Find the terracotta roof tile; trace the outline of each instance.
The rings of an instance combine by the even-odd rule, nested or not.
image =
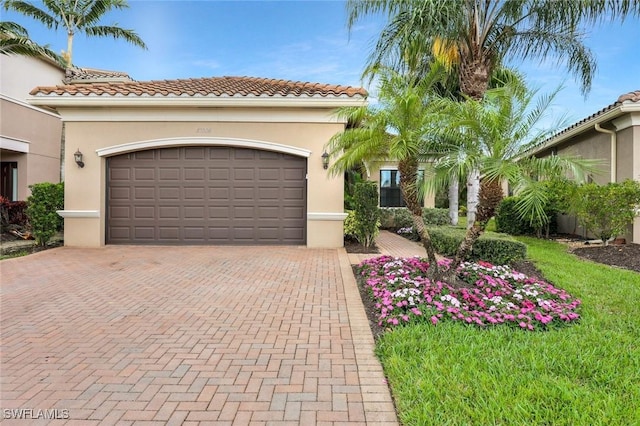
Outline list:
[[[258,96],[281,97],[292,96],[296,97],[309,96],[320,96],[324,97],[333,96],[366,96],[367,92],[362,88],[355,87],[294,81],[249,77],[227,77],[199,78],[171,80],[160,80],[141,82],[130,80],[107,81],[101,82],[85,82],[76,81],[72,84],[50,87],[37,87],[31,91],[31,95],[69,95],[73,96],[86,95],[156,96],[243,96],[247,97]]]
[[[556,138],[561,135],[568,132],[573,129],[588,121],[593,119],[615,108],[628,101],[633,103],[640,102],[640,90],[636,90],[628,93],[623,94],[619,96],[616,102],[607,106],[583,119],[562,130],[555,134],[550,138],[548,140]],[[540,145],[544,145],[545,141]]]

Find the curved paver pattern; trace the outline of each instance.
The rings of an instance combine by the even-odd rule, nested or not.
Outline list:
[[[304,424],[333,425],[344,424],[397,424],[380,366],[372,352],[373,342],[344,251],[285,247],[107,247],[99,249],[60,248],[1,262],[1,409],[68,409],[68,424]]]

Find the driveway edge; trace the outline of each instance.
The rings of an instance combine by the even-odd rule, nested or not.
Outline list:
[[[343,248],[338,250],[343,286],[354,347],[365,414],[366,424],[373,426],[385,426],[398,425],[397,415],[395,409],[382,367],[374,352],[375,343],[361,299],[346,250]]]

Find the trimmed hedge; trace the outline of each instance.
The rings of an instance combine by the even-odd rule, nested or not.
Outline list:
[[[472,252],[467,260],[474,261],[482,260],[497,265],[509,264],[513,261],[522,260],[526,257],[526,245],[513,239],[507,235],[488,232],[484,234],[474,243]],[[431,236],[435,251],[441,255],[449,257],[454,256],[461,242],[464,238],[466,230],[449,226],[443,226],[441,227],[429,227],[428,229]]]
[[[516,207],[517,202],[520,201],[518,197],[513,196],[511,197],[506,197],[501,201],[496,210],[495,220],[497,232],[506,233],[512,235],[535,235],[542,238],[544,232],[553,234],[557,232],[557,215],[558,211],[551,206],[546,206],[545,211],[548,218],[547,227],[537,229],[526,220],[522,219],[518,214]]]
[[[380,208],[380,221],[382,229],[398,230],[404,228],[408,228],[413,226],[412,216],[406,207],[399,207],[395,208]],[[423,217],[425,224],[435,226],[448,225],[450,221],[448,214],[448,209],[428,208],[423,208]]]

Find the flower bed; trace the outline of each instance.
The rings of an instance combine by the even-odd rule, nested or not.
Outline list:
[[[431,280],[425,276],[429,265],[424,258],[395,258],[388,256],[382,256],[377,258],[366,260],[355,268],[374,299],[379,326],[395,326],[415,320],[426,319],[435,324],[442,320],[448,319],[481,326],[508,324],[527,330],[541,330],[578,320],[580,316],[576,311],[581,302],[564,291],[546,282],[526,276],[506,266],[495,266],[485,262],[462,263],[457,276],[468,283],[469,287],[455,288],[446,283]],[[440,267],[447,268],[451,261],[447,259],[439,262]]]

